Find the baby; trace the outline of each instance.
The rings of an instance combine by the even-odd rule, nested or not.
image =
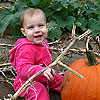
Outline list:
[[[44,12],[40,9],[36,8],[28,8],[22,13],[21,18],[21,23],[22,27],[21,30],[22,34],[27,38],[24,38],[18,39],[16,43],[14,48],[9,52],[10,54],[10,61],[13,67],[15,67],[17,72],[17,76],[14,82],[14,90],[17,92],[20,87],[32,76],[43,69],[48,66],[52,63],[52,52],[46,40],[47,35],[48,31],[49,25],[46,21],[46,17]],[[61,85],[63,76],[57,73],[56,72],[53,68],[49,68],[37,77],[31,82],[32,85],[24,90],[21,94],[20,96],[23,97],[28,100],[50,100],[50,98],[47,89],[48,81],[49,79],[49,89],[53,91],[54,90],[60,93],[61,91]]]

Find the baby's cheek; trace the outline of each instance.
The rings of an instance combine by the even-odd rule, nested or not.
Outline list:
[[[41,31],[45,33],[49,32],[48,31],[48,29],[46,28],[42,28],[42,30]]]
[[[33,31],[29,31],[28,33],[30,36],[35,33]]]
[[[47,38],[47,34],[45,34],[44,37],[45,40]]]
[[[42,31],[43,34],[46,38],[47,36],[47,32],[49,32],[45,29],[43,30]]]

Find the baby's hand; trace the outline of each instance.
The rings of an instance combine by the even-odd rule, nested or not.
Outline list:
[[[53,69],[49,68],[45,71],[44,70],[44,75],[50,82],[51,78],[53,80],[55,78],[53,78],[56,74],[56,73]]]

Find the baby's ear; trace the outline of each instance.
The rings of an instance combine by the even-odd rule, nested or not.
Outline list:
[[[46,27],[49,28],[49,23],[47,23]]]
[[[24,36],[26,36],[26,34],[24,28],[21,28],[21,31]]]

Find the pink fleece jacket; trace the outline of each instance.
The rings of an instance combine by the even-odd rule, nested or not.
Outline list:
[[[41,70],[45,68],[45,66],[46,66],[50,65],[52,61],[52,57],[51,56],[52,52],[46,40],[44,40],[45,45],[37,45],[31,42],[27,39],[25,38],[21,38],[23,39],[19,39],[16,43],[14,48],[9,52],[10,54],[10,61],[13,67],[15,67],[17,72],[17,76],[14,82],[14,87],[16,92],[21,86],[21,84],[22,84],[27,80],[29,80],[27,79]],[[41,82],[46,82],[48,81],[46,77],[45,77],[43,73],[41,74],[33,80],[39,81],[38,80]]]

